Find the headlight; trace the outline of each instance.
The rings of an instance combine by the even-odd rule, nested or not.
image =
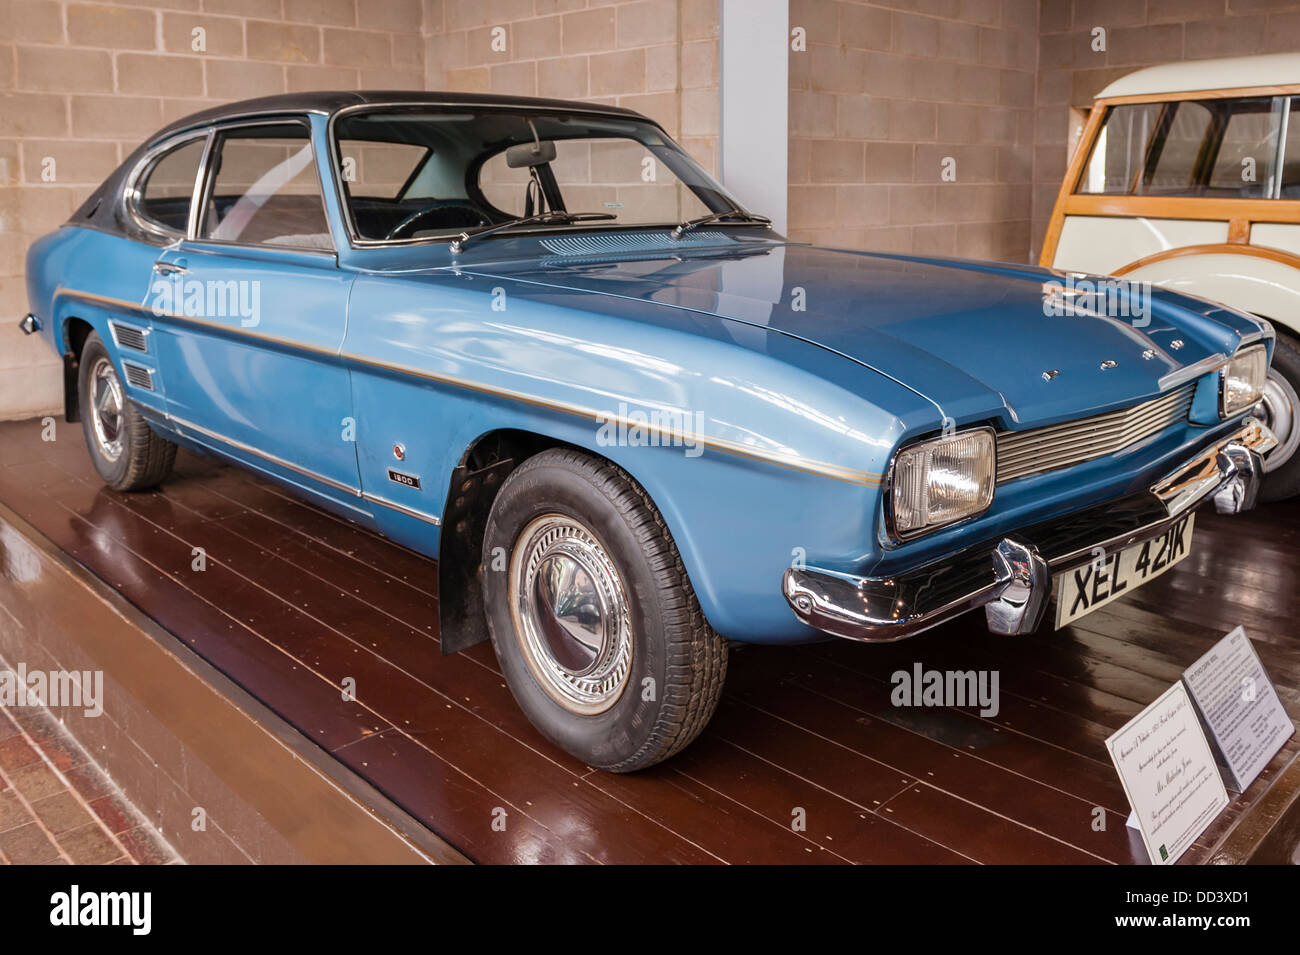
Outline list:
[[[914,444],[900,450],[895,457],[890,476],[890,502],[893,532],[898,538],[912,537],[924,531],[978,514],[988,507],[993,495],[995,480],[995,442],[991,429],[980,428]]]
[[[1220,417],[1226,417],[1250,407],[1259,401],[1267,374],[1267,353],[1264,346],[1257,345],[1238,351],[1222,369],[1220,380]]]

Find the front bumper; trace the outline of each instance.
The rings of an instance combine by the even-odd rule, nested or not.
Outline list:
[[[1201,452],[1148,489],[1027,527],[1010,535],[974,545],[895,577],[868,578],[812,568],[786,570],[782,583],[786,599],[798,617],[807,624],[832,635],[868,642],[888,642],[906,638],[978,606],[984,606],[990,631],[1007,634],[1029,633],[1039,625],[1051,594],[1053,575],[1095,561],[1099,550],[1105,554],[1162,534],[1173,522],[1212,495],[1220,513],[1235,513],[1253,508],[1263,472],[1262,458],[1278,441],[1261,421],[1247,417],[1235,433]]]

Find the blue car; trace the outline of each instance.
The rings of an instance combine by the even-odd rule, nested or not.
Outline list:
[[[785,241],[765,218],[744,208],[652,120],[624,109],[569,102],[458,94],[337,92],[279,96],[218,107],[170,125],[133,153],[59,230],[31,246],[25,331],[42,333],[64,360],[68,421],[80,421],[97,471],[117,491],[148,489],[168,477],[178,446],[230,460],[437,561],[443,653],[490,639],[517,702],[545,736],[594,767],[623,772],[657,763],[687,745],[710,719],[724,682],[729,642],[895,641],[981,606],[992,631],[1014,635],[1069,622],[1161,573],[1193,547],[1193,509],[1210,497],[1222,512],[1252,507],[1273,437],[1256,413],[1275,338],[1267,321],[1177,293],[1027,266],[814,248]]]

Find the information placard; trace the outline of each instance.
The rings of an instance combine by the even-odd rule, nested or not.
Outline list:
[[[1238,626],[1184,672],[1183,679],[1221,756],[1232,785],[1239,792],[1244,792],[1295,730],[1244,629]]]
[[[1227,805],[1230,800],[1215,763],[1212,750],[1185,685],[1179,681],[1105,742],[1137,820],[1138,828],[1153,864],[1173,864]]]

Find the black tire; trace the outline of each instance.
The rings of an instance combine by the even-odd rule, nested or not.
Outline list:
[[[83,432],[94,466],[106,484],[118,491],[135,491],[154,487],[171,473],[178,446],[154,432],[132,402],[125,398],[119,370],[98,334],[92,332],[86,340],[79,359],[78,394]],[[114,457],[107,449],[110,443],[102,443],[96,429],[97,415],[94,390],[96,375],[111,372],[120,394],[120,413],[116,416],[116,425],[111,430],[111,437],[120,441],[120,449]]]
[[[613,772],[630,772],[656,764],[684,748],[702,731],[716,708],[726,674],[727,643],[707,624],[667,526],[644,490],[618,466],[572,450],[554,449],[533,456],[511,473],[495,500],[485,530],[482,573],[486,613],[494,649],[512,693],[531,722],[552,742],[591,766]],[[511,578],[533,539],[520,537],[528,530],[548,521],[573,521],[589,532],[617,572],[630,629],[627,676],[615,699],[601,712],[577,713],[539,674],[511,606]],[[516,586],[517,593],[533,589]]]
[[[1272,400],[1291,402],[1291,433],[1289,441],[1266,457],[1266,468],[1271,467],[1264,477],[1259,496],[1262,502],[1282,501],[1300,493],[1300,401],[1296,400],[1300,392],[1300,344],[1279,330],[1270,372],[1282,380],[1273,382]],[[1289,455],[1281,465],[1275,463],[1274,454]]]

